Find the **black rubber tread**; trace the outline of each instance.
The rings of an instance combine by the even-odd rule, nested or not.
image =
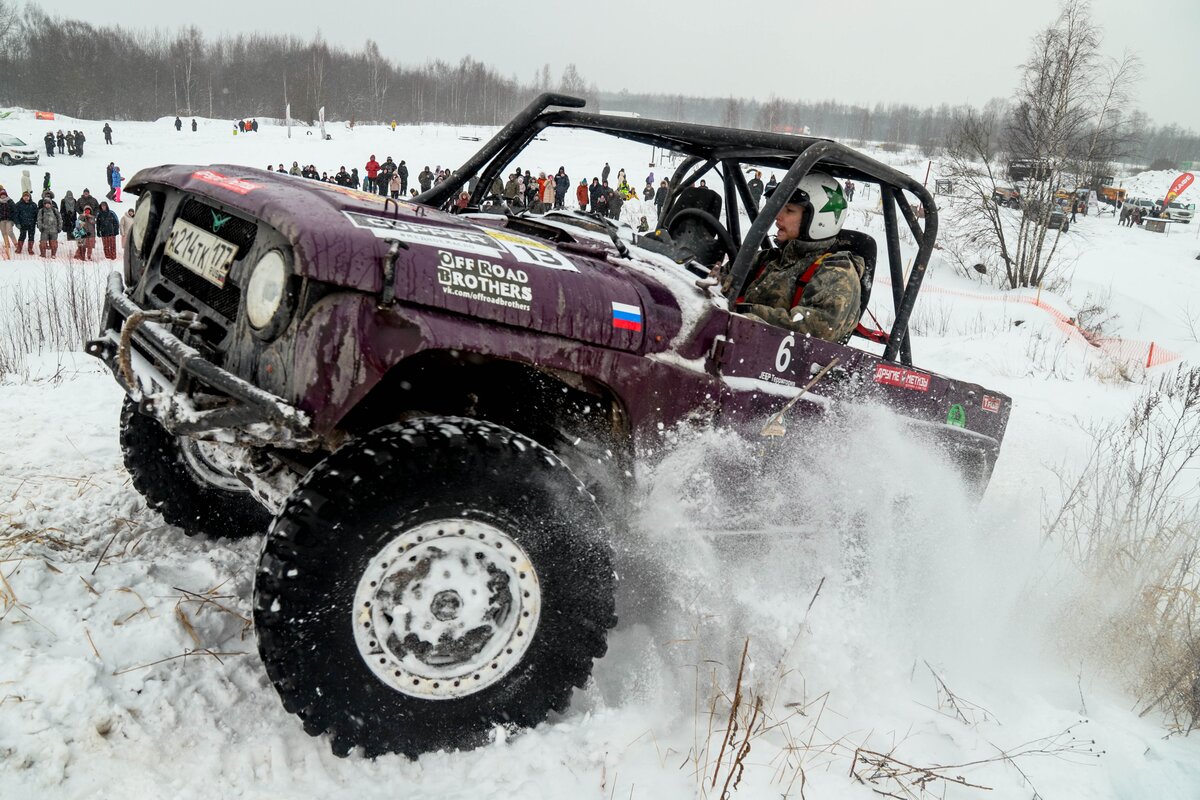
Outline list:
[[[608,629],[616,623],[614,608],[615,580],[603,517],[583,485],[555,455],[528,438],[493,423],[454,417],[429,417],[383,427],[342,447],[316,466],[302,480],[269,530],[256,579],[254,610],[261,658],[287,710],[301,717],[310,735],[330,734],[333,752],[341,756],[360,746],[369,757],[392,752],[414,757],[424,752],[470,748],[483,744],[495,725],[530,727],[568,706],[573,688],[586,685],[595,659],[604,656]],[[407,697],[380,682],[361,659],[351,628],[353,596],[365,564],[398,532],[429,520],[468,516],[498,526],[521,544],[536,567],[542,592],[540,623],[524,660],[510,675],[473,695],[444,701]]]
[[[124,463],[134,486],[150,507],[158,511],[166,522],[181,528],[186,534],[214,538],[240,538],[263,533],[271,520],[270,512],[249,494],[228,491],[204,482],[185,462],[176,438],[166,431],[157,420],[138,411],[136,403],[127,397],[121,411],[120,438]]]

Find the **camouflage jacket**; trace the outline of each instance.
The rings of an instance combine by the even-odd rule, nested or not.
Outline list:
[[[861,310],[861,280],[865,267],[864,260],[848,251],[830,251],[833,240],[810,242],[791,240],[780,248],[772,248],[760,254],[753,269],[751,282],[740,301],[740,308],[749,315],[775,325],[828,340],[842,342],[848,340],[859,321]],[[798,281],[816,258],[824,256],[821,266],[805,287],[798,301],[794,303]]]

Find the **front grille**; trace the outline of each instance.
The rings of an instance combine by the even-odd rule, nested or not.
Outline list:
[[[176,295],[174,307],[181,308],[181,303],[191,306],[188,297],[207,306],[229,324],[236,320],[240,301],[240,289],[227,278],[223,287],[218,287],[169,257],[163,254],[160,264],[161,277],[180,290]],[[256,223],[220,211],[190,196],[180,206],[177,217],[190,223],[236,246],[235,262],[245,257],[254,244],[257,232]]]
[[[240,289],[227,280],[223,288],[216,286],[172,259],[164,255],[161,262],[161,273],[166,280],[181,288],[184,292],[210,307],[215,312],[231,322],[235,319],[240,302]]]
[[[227,214],[189,197],[182,205],[178,217],[237,246],[236,260],[242,258],[254,244],[257,228],[255,223]],[[219,228],[215,226],[218,221],[222,223]]]

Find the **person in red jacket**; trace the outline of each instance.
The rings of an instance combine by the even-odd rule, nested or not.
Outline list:
[[[369,161],[366,163],[365,168],[367,179],[370,183],[370,188],[364,185],[364,191],[376,191],[376,181],[380,168],[380,164],[376,161],[376,156],[372,154]]]
[[[588,186],[586,180],[581,180],[580,184],[577,188],[576,194],[577,200],[580,206],[580,211],[586,211],[590,196]]]

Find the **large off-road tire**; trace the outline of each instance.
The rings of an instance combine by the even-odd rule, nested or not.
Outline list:
[[[238,480],[207,458],[203,446],[189,439],[172,435],[155,419],[138,411],[137,404],[127,397],[121,412],[120,438],[124,461],[134,486],[150,507],[158,511],[165,521],[180,528],[189,535],[237,538],[263,533],[270,523],[270,514]]]
[[[453,417],[431,417],[385,426],[342,447],[306,474],[272,525],[266,540],[256,581],[254,615],[262,661],[287,710],[300,716],[310,735],[329,734],[336,755],[360,746],[368,756],[391,752],[409,754],[479,746],[497,726],[528,727],[567,707],[573,688],[586,685],[595,659],[605,654],[607,631],[614,623],[614,580],[604,519],[582,484],[554,454],[526,437],[492,423]]]

